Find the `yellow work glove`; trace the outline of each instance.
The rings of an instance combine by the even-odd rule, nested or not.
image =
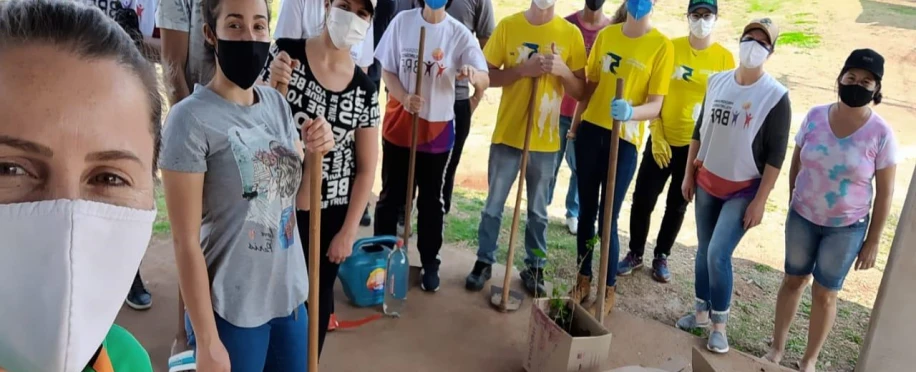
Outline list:
[[[652,156],[659,167],[663,169],[668,167],[672,156],[672,154],[670,146],[666,140],[661,130],[651,130],[651,136]]]

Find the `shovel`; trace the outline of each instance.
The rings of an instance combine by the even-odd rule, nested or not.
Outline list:
[[[318,309],[319,297],[319,271],[321,250],[320,245],[321,209],[322,164],[323,160],[323,154],[311,154],[309,158],[310,207],[309,224],[310,233],[309,246],[309,294],[308,298],[309,344],[308,354],[309,358],[309,371],[314,372],[318,371],[319,352],[318,348],[319,340],[319,327],[318,323],[319,317]]]
[[[517,193],[509,238],[506,268],[503,283],[503,287],[493,285],[491,288],[490,301],[491,305],[503,312],[511,312],[519,309],[524,299],[524,295],[518,291],[510,290],[510,277],[512,272],[515,242],[519,226],[520,210],[525,182],[526,172],[529,155],[530,142],[535,112],[535,106],[537,94],[538,78],[532,78],[531,81],[532,86],[528,104],[528,116],[525,134],[522,156],[519,173]]]
[[[596,317],[599,323],[603,324],[605,313],[605,297],[607,288],[606,284],[608,272],[608,261],[610,237],[610,230],[614,192],[615,188],[619,142],[619,135],[621,122],[615,119],[613,122],[609,155],[607,176],[605,190],[603,215],[604,213],[604,222],[602,229],[600,242],[601,246],[601,251],[599,275],[598,292],[596,301],[597,315]],[[621,77],[616,80],[616,95],[615,99],[621,99],[624,86],[624,81]]]
[[[402,238],[406,248],[410,239],[412,225],[411,220],[411,216],[413,208],[413,197],[415,186],[415,173],[416,155],[418,138],[419,113],[413,113],[412,120],[408,173],[406,197],[404,212],[404,229]],[[423,73],[423,69],[419,67],[422,63],[425,50],[425,27],[421,27],[419,45],[417,57],[417,68],[414,95],[420,96],[421,92]]]

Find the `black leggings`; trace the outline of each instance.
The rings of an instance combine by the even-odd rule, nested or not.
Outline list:
[[[342,228],[346,217],[348,206],[336,206],[323,209],[321,215],[321,224],[320,239],[321,257],[319,271],[319,300],[318,307],[319,317],[318,321],[319,333],[319,356],[322,350],[327,331],[330,317],[334,310],[334,298],[333,291],[339,268],[339,265],[329,261],[327,256],[331,242],[335,236]],[[310,234],[309,227],[310,211],[297,211],[297,224],[307,264],[311,271],[311,265],[309,261],[308,247]]]
[[[665,209],[660,229],[658,233],[654,253],[655,258],[661,255],[669,256],[683,222],[688,203],[683,197],[681,189],[685,174],[685,169],[689,150],[689,146],[671,146],[672,157],[667,168],[659,168],[652,155],[652,143],[650,137],[646,146],[636,180],[632,204],[630,224],[631,238],[629,248],[637,257],[642,257],[644,253],[648,235],[651,216],[661,193],[671,179],[666,198]]]

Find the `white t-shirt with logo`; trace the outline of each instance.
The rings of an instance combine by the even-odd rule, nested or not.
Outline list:
[[[431,24],[422,18],[422,9],[412,9],[398,14],[392,21],[382,37],[376,50],[376,57],[384,70],[397,74],[401,83],[408,93],[415,93],[417,67],[424,70],[421,95],[427,100],[418,116],[432,122],[442,122],[454,119],[455,83],[458,70],[465,65],[469,65],[484,73],[488,71],[486,60],[477,41],[467,27],[448,14],[442,22]],[[417,66],[417,58],[421,26],[426,28],[423,62]]]
[[[308,39],[319,35],[323,28],[326,16],[323,0],[282,0],[281,6],[274,32],[274,39],[288,38],[293,39]],[[356,64],[360,67],[367,68],[373,64],[374,33],[371,21],[364,41],[351,47],[351,56]]]

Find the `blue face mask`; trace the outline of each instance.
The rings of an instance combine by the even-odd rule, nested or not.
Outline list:
[[[627,8],[628,12],[632,15],[634,19],[639,20],[647,15],[651,12],[653,5],[652,0],[627,0]]]
[[[425,0],[425,5],[434,10],[437,10],[445,7],[447,3],[448,0]]]

